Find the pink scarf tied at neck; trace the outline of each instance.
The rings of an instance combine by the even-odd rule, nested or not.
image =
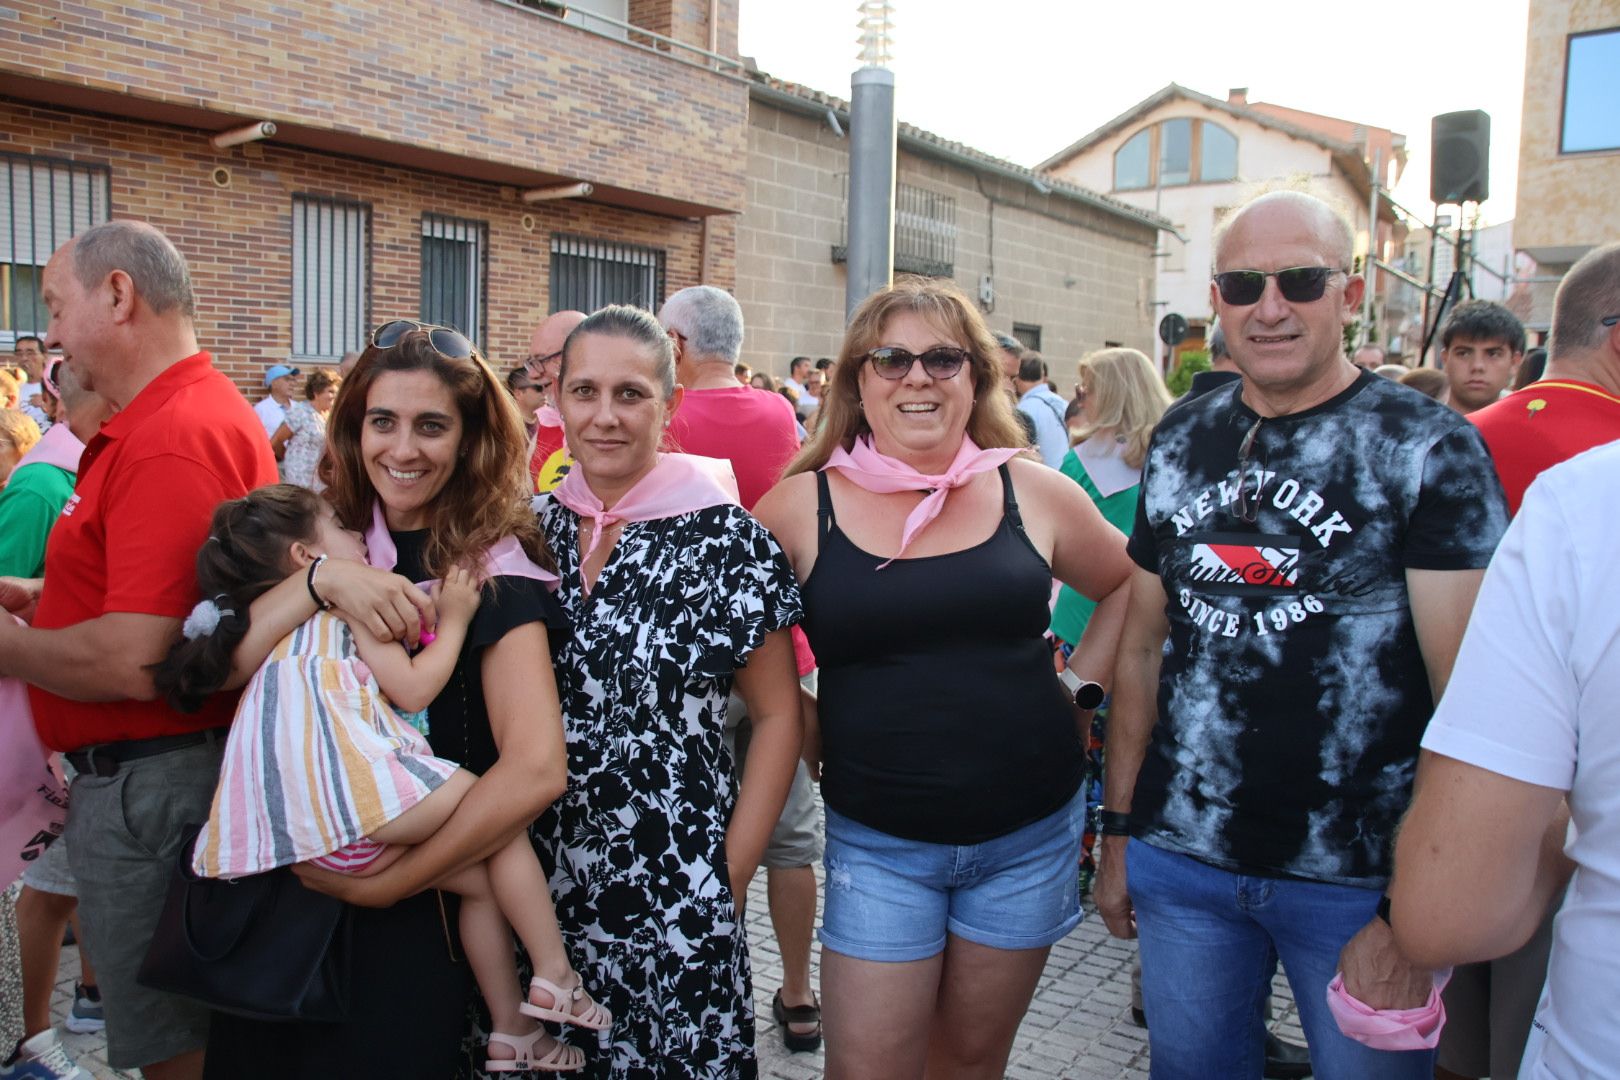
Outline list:
[[[524,551],[516,537],[508,536],[498,541],[484,553],[482,569],[488,577],[511,576],[529,578],[540,582],[553,591],[559,582],[557,576],[534,563]],[[372,521],[365,534],[368,562],[375,567],[392,571],[397,564],[397,548],[389,531],[380,501],[374,502]],[[420,582],[425,587],[432,582]]]
[[[588,593],[583,568],[600,545],[604,533],[617,524],[671,518],[717,505],[740,503],[735,475],[729,460],[677,453],[658,453],[656,465],[617,500],[612,508],[607,509],[586,481],[583,470],[576,465],[549,496],[593,524],[592,535],[580,559],[582,588]]]
[[[536,412],[537,425],[541,427],[561,428],[563,424],[561,413],[554,406],[548,403],[539,407]]]
[[[1327,1003],[1341,1033],[1374,1049],[1388,1051],[1430,1050],[1437,1046],[1446,1020],[1442,992],[1452,976],[1452,970],[1447,968],[1433,973],[1433,984],[1428,998],[1422,1007],[1406,1009],[1375,1009],[1345,991],[1342,973],[1337,973],[1326,989]]]
[[[913,541],[943,510],[946,499],[951,491],[968,483],[978,474],[993,471],[1021,452],[1018,448],[981,449],[966,434],[952,464],[942,474],[926,474],[901,461],[878,452],[872,445],[870,435],[858,437],[851,451],[836,447],[822,470],[838,468],[844,477],[865,490],[876,493],[893,493],[907,491],[927,491],[928,495],[912,510],[905,521],[900,547],[896,554],[877,568],[881,570],[902,556]]]

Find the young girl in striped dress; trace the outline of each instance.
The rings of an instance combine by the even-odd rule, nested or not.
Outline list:
[[[243,692],[231,729],[213,807],[193,849],[193,868],[201,877],[234,878],[304,861],[348,874],[375,874],[443,826],[473,783],[474,775],[433,754],[424,737],[395,711],[425,709],[447,685],[480,599],[479,578],[460,567],[432,589],[438,612],[437,635],[413,656],[399,643],[377,641],[368,630],[355,634],[339,615],[321,609],[275,647]],[[437,884],[461,895],[461,940],[493,1019],[488,1070],[575,1072],[585,1065],[582,1051],[556,1041],[535,1018],[602,1031],[612,1025],[609,1013],[588,997],[568,961],[544,874],[524,833],[485,860]],[[178,709],[192,710],[227,681],[233,651],[248,633],[251,601],[302,567],[310,567],[311,592],[322,559],[366,560],[361,534],[343,528],[320,496],[295,485],[273,485],[220,505],[197,563],[202,600],[185,621],[183,639],[155,672],[157,687]],[[519,995],[511,936],[515,928],[537,971],[526,1000]]]

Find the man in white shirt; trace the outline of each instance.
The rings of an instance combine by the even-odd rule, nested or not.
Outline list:
[[[33,419],[43,431],[50,427],[51,421],[42,407],[42,375],[45,368],[47,356],[41,337],[33,335],[21,335],[16,338],[14,344],[14,360],[27,374],[27,380],[19,389],[19,401],[18,408]]]
[[[1501,957],[1525,943],[1568,880],[1570,884],[1557,920],[1547,980],[1518,1075],[1522,1078],[1613,1076],[1620,1059],[1620,1029],[1611,1012],[1620,986],[1612,945],[1620,936],[1620,683],[1620,567],[1612,549],[1620,494],[1620,443],[1609,443],[1548,469],[1533,484],[1487,571],[1443,699],[1425,733],[1415,798],[1398,838],[1390,917],[1399,951],[1414,965],[1435,968]]]
[[[265,429],[267,437],[273,436],[283,423],[300,375],[300,369],[284,364],[275,364],[267,368],[264,378],[268,395],[253,407]]]

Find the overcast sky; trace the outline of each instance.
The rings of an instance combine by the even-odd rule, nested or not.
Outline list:
[[[1088,0],[895,0],[894,61],[901,120],[1030,167],[1172,82],[1224,100],[1230,87],[1248,86],[1250,102],[1267,101],[1405,133],[1410,158],[1395,197],[1427,215],[1429,122],[1434,114],[1467,109],[1487,110],[1492,122],[1490,198],[1483,206],[1486,223],[1513,217],[1528,0],[1484,0],[1468,5],[1424,0],[1362,0],[1355,4],[1313,4],[1292,0],[1142,0],[1102,3]],[[741,0],[740,48],[770,74],[848,99],[850,75],[857,66],[857,0]]]

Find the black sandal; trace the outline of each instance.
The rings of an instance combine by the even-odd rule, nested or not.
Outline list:
[[[783,1004],[780,988],[773,997],[772,1008],[773,1017],[781,1029],[784,1043],[790,1052],[812,1052],[818,1050],[822,1045],[821,1014],[818,1000],[809,1005],[787,1006]],[[809,1033],[799,1033],[792,1030],[790,1024],[816,1024],[816,1031]]]

